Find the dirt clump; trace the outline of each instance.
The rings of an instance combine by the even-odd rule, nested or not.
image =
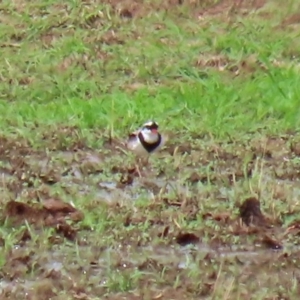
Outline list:
[[[184,246],[188,245],[189,244],[195,244],[199,242],[199,237],[192,233],[179,233],[176,238],[176,241],[179,245]]]
[[[20,225],[26,222],[39,227],[43,226],[54,227],[57,233],[61,234],[68,239],[74,240],[76,235],[76,231],[70,225],[66,223],[66,219],[70,220],[74,223],[81,221],[83,218],[83,213],[78,210],[73,206],[58,199],[51,198],[44,201],[42,205],[38,204],[29,204],[16,201],[9,201],[6,205],[4,211],[4,216],[16,225]]]
[[[265,217],[261,211],[260,207],[260,203],[258,199],[252,197],[245,200],[240,207],[240,216],[243,222],[244,223],[248,226],[252,224],[254,225],[263,226],[267,224]]]

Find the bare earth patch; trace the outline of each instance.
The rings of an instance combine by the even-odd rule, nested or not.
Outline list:
[[[294,189],[298,190],[298,173],[295,167],[293,176],[289,175],[297,155],[295,151],[295,136],[282,137],[254,137],[237,147],[229,143],[218,143],[207,139],[202,146],[187,144],[182,152],[171,152],[172,144],[161,153],[160,157],[183,157],[189,147],[190,156],[177,167],[179,171],[170,178],[166,176],[172,166],[164,165],[157,178],[157,169],[145,169],[143,174],[147,177],[141,179],[133,172],[130,164],[121,168],[112,161],[104,163],[101,152],[89,153],[85,148],[72,150],[66,156],[69,172],[65,172],[66,160],[56,160],[61,154],[56,151],[47,154],[30,148],[25,141],[2,138],[2,161],[7,161],[7,168],[1,172],[3,180],[9,176],[9,183],[1,188],[23,201],[18,201],[2,198],[3,208],[0,218],[18,230],[13,243],[19,247],[11,247],[11,241],[3,234],[0,241],[9,249],[5,257],[1,295],[15,299],[25,292],[35,297],[38,293],[44,299],[69,291],[74,299],[88,299],[97,295],[106,295],[106,299],[139,299],[152,298],[193,299],[218,293],[218,285],[226,282],[225,274],[234,266],[245,265],[241,280],[246,285],[254,275],[267,285],[271,284],[266,274],[273,276],[278,263],[284,262],[281,272],[292,274],[297,260],[292,249],[287,252],[282,250],[291,240],[298,241],[298,222],[286,222],[285,218],[297,217],[299,211],[290,193]],[[55,187],[72,182],[74,201],[83,184],[88,186],[87,194],[93,193],[99,184],[103,185],[105,181],[97,179],[101,173],[114,174],[109,180],[112,188],[100,190],[99,196],[88,202],[79,204],[83,213],[72,205],[52,195]],[[236,204],[228,205],[231,201],[218,187],[239,193],[239,186],[249,181],[255,182],[256,178],[262,178],[261,187],[255,191],[260,198],[237,199]],[[107,226],[100,236],[86,223],[84,216],[105,208]],[[46,181],[40,178],[41,168],[34,163],[38,154],[39,162],[51,158],[56,161],[55,170],[60,179],[54,182]],[[133,197],[144,190],[153,197],[146,205],[136,206]],[[287,210],[279,211],[280,204],[275,204],[275,212],[270,205],[261,210],[261,202],[270,197],[270,192],[275,201],[282,202]],[[106,263],[103,259],[104,253],[111,255],[114,275],[105,272]],[[180,190],[180,175],[184,173],[186,180],[191,184],[189,190]],[[205,272],[200,281],[188,274],[194,267]],[[109,151],[109,158],[123,156],[113,142]],[[14,156],[4,154],[13,152],[21,153],[26,164],[17,162]],[[77,247],[77,255],[64,245],[64,238]],[[220,254],[226,257],[217,279],[216,268],[222,259]],[[278,188],[282,181],[291,186],[290,191]],[[81,167],[89,156],[89,172]],[[32,186],[24,174],[38,179]],[[183,258],[187,255],[196,259],[191,265]],[[215,162],[209,173],[203,172],[211,161]],[[177,186],[175,194],[167,186],[176,182]],[[15,285],[16,279],[27,278],[23,284]],[[191,158],[199,162],[191,167],[188,162]],[[246,159],[251,172],[244,172]],[[88,279],[82,280],[82,270],[88,275]],[[42,233],[42,227],[55,230]],[[279,170],[285,179],[277,179]],[[157,280],[157,276],[163,272],[163,280]],[[287,288],[291,283],[286,279],[283,283]],[[28,274],[34,270],[35,281]],[[85,289],[85,280],[89,283],[89,289]],[[124,284],[124,292],[117,290]],[[116,282],[110,276],[119,276]],[[195,221],[198,225],[188,228]],[[251,265],[245,262],[252,258]],[[54,150],[56,141],[52,139]],[[176,278],[181,278],[175,286]],[[236,275],[231,274],[233,282]],[[275,250],[280,252],[270,255]],[[194,248],[182,250],[189,246]],[[89,173],[89,177],[81,176]],[[68,257],[66,265],[65,253]],[[275,282],[281,279],[277,276]],[[263,170],[258,169],[263,165]]]

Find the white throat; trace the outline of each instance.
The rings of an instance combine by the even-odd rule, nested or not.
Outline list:
[[[158,133],[154,133],[147,129],[143,129],[142,131],[141,129],[141,132],[144,138],[145,142],[149,143],[150,144],[157,142],[159,140],[159,136]]]

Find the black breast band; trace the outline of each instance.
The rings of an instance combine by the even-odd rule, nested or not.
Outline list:
[[[150,143],[146,142],[142,133],[141,131],[138,135],[138,137],[141,143],[147,152],[150,153],[152,152],[160,145],[161,141],[162,138],[160,133],[158,133],[158,140],[156,142],[152,143]]]

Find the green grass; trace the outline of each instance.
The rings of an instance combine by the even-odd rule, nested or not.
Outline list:
[[[50,124],[73,125],[79,128],[114,128],[119,135],[150,118],[160,121],[164,128],[209,133],[216,135],[245,133],[261,128],[271,132],[297,128],[299,124],[298,53],[292,62],[285,54],[297,48],[297,31],[288,34],[283,30],[274,28],[280,21],[281,12],[269,19],[263,19],[255,12],[246,17],[231,17],[231,24],[208,15],[202,22],[187,17],[189,10],[181,16],[175,8],[166,14],[161,11],[151,12],[141,19],[121,19],[106,4],[77,5],[69,3],[60,9],[54,0],[40,4],[34,2],[14,12],[14,5],[9,2],[2,4],[7,22],[2,29],[3,54],[1,60],[3,79],[1,85],[2,97],[1,110],[7,112],[1,120],[2,128],[29,126],[30,131],[32,123],[46,126]],[[196,65],[201,54],[208,59],[216,54],[227,60],[229,69],[235,66],[242,68],[238,77],[228,71],[220,72],[214,69]],[[247,62],[251,56],[255,57],[255,72],[248,72],[241,67],[242,62]],[[53,35],[55,39],[46,45],[43,39]],[[127,88],[135,85],[142,88],[129,93]],[[276,59],[284,65],[278,68],[272,61]],[[90,25],[87,19],[94,15],[94,24]],[[37,15],[34,19],[29,17],[32,13]],[[111,40],[106,41],[105,36],[110,36]]]
[[[300,8],[298,1],[269,0],[261,9],[238,8],[224,1],[187,1],[182,5],[167,5],[165,1],[136,1],[136,10],[124,2],[112,5],[98,1],[45,1],[5,1],[0,3],[0,106],[1,214],[0,239],[3,252],[0,261],[2,278],[8,285],[7,290],[0,284],[0,294],[21,299],[26,291],[35,299],[63,298],[116,299],[130,299],[135,295],[141,299],[196,299],[208,297],[212,299],[297,299],[299,292],[296,272],[300,260],[291,245],[299,246],[298,227],[299,161],[297,157],[300,95],[299,82],[300,53],[299,24],[281,25]],[[75,242],[57,231],[56,227],[49,228],[32,224],[16,225],[6,218],[5,204],[12,199],[28,203],[41,202],[48,197],[56,197],[66,202],[73,201],[86,217],[79,223],[66,222],[78,233]],[[150,119],[155,119],[171,137],[164,150],[152,160],[146,177],[129,184],[122,182],[130,179],[133,157],[107,143],[108,137],[116,138],[115,142],[124,140],[128,133]],[[270,230],[264,228],[254,233],[240,223],[238,205],[249,196],[260,197],[262,210],[276,223]],[[274,253],[263,248],[265,235],[284,242],[285,252]],[[183,232],[199,236],[199,244],[181,247],[178,238]],[[214,4],[223,4],[222,13],[215,14]],[[241,257],[225,255],[237,251],[246,251]],[[50,183],[45,181],[52,173],[59,179]],[[135,16],[126,17],[125,7]],[[58,265],[60,270],[54,272],[50,267]],[[17,278],[24,278],[24,284],[18,284]],[[105,182],[118,188],[105,187]]]

